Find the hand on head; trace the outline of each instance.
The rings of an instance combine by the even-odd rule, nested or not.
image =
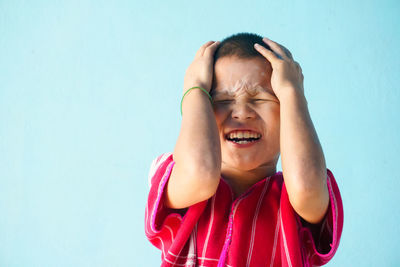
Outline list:
[[[213,76],[214,58],[214,54],[220,42],[209,41],[202,45],[196,54],[194,59],[188,68],[187,68],[184,80],[184,92],[190,88],[196,86],[202,87],[210,93],[212,82]]]
[[[300,66],[298,62],[294,61],[293,57],[289,50],[283,46],[265,37],[263,40],[272,50],[272,51],[258,44],[255,44],[254,47],[259,53],[271,63],[272,69],[271,84],[275,94],[279,99],[288,90],[296,90],[304,95],[303,83],[304,77]]]

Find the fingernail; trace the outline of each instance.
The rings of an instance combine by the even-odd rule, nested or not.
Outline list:
[[[259,47],[261,46],[257,43],[255,43],[254,45],[255,47]]]
[[[263,40],[270,41],[268,40],[271,40],[266,37],[264,37]]]

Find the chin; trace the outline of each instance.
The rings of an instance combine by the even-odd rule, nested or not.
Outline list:
[[[249,171],[257,169],[261,167],[267,167],[267,166],[271,167],[272,165],[276,168],[277,163],[279,159],[280,154],[279,152],[273,156],[269,157],[265,157],[265,153],[264,155],[260,157],[260,155],[248,154],[243,155],[237,154],[231,154],[224,157],[224,154],[223,157],[223,162],[224,162],[226,166],[239,170],[244,171]]]
[[[260,160],[255,159],[250,157],[245,157],[247,158],[231,158],[228,160],[224,161],[226,164],[236,169],[244,171],[248,171],[256,169],[262,165],[263,165],[263,162]]]

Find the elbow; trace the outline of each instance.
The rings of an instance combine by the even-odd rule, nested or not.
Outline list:
[[[168,184],[168,189],[166,202],[166,206],[170,208],[177,209],[182,209],[193,205],[200,202],[210,199],[216,192],[220,181],[219,176],[213,176],[209,174],[211,173],[204,174],[197,172],[192,173],[186,172],[183,179],[177,184],[172,185],[174,181],[170,180]]]
[[[218,185],[221,174],[221,160],[210,158],[205,157],[198,159],[189,161],[185,161],[184,165],[179,166],[184,166],[185,172],[188,174],[187,177],[191,177],[200,183],[199,186],[204,185],[205,188],[214,187]]]
[[[329,193],[326,181],[320,180],[322,181],[311,185],[305,186],[300,189],[292,196],[290,201],[294,209],[302,218],[311,223],[316,223],[320,222],[325,215],[329,205]]]
[[[327,212],[329,204],[329,192],[324,192],[319,195],[307,196],[303,196],[296,199],[292,205],[297,214],[298,214],[305,220],[310,223],[315,224],[319,223],[323,219]]]
[[[207,169],[209,170],[197,170],[196,172],[189,176],[190,177],[195,180],[194,183],[198,185],[195,187],[199,190],[197,193],[201,199],[208,199],[213,196],[216,192],[220,181],[220,170],[217,169],[213,170]]]

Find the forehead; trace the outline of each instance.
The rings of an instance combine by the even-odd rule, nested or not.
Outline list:
[[[217,60],[214,67],[214,74],[213,95],[215,96],[223,94],[234,95],[238,93],[242,93],[246,91],[247,93],[254,94],[266,92],[272,94],[273,92],[270,83],[270,79],[272,71],[270,63],[265,59],[261,57],[255,57],[247,59],[242,59],[235,57],[224,57]]]

